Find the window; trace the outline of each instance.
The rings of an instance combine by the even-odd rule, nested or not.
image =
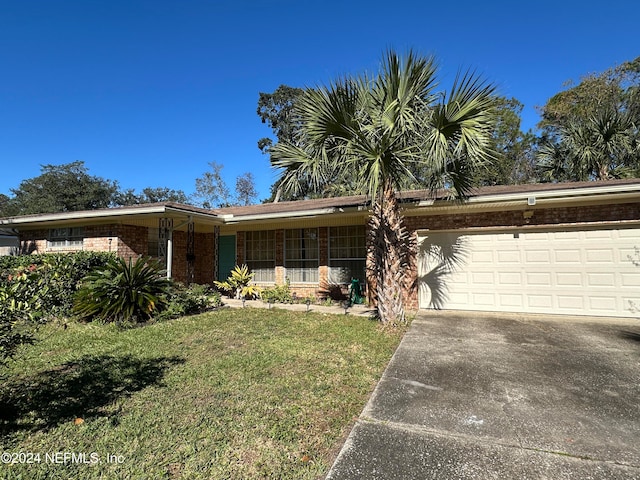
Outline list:
[[[83,248],[84,229],[81,227],[68,228],[63,228],[49,229],[48,248]]]
[[[245,232],[245,261],[250,270],[254,273],[254,281],[259,282],[275,282],[275,231],[272,230],[268,231],[263,231]]]
[[[319,252],[318,232],[316,228],[310,228],[308,229],[301,229],[285,230],[285,263],[286,275],[292,283],[311,283],[318,282]]]
[[[329,233],[329,282],[336,284],[349,284],[352,278],[359,279],[362,285],[365,279],[365,269],[366,249],[365,226],[342,226],[340,227],[331,227]]]

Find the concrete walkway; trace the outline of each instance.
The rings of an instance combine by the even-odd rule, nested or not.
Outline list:
[[[245,307],[269,309],[271,308],[284,309],[293,311],[306,312],[308,307],[309,311],[336,314],[345,314],[345,309],[338,305],[327,306],[321,305],[310,305],[294,303],[292,304],[285,304],[279,303],[271,305],[261,300],[248,300],[244,303]],[[346,311],[349,315],[368,316],[372,316],[375,312],[366,305],[358,305],[357,304],[349,307]],[[241,300],[223,298],[224,305],[235,308],[242,308],[243,304]]]
[[[640,479],[640,321],[634,320],[512,315],[508,316],[464,313],[423,312],[412,323],[328,475],[327,480],[460,479]]]

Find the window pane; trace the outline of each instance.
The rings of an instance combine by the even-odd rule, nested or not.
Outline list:
[[[245,261],[251,272],[254,272],[254,281],[259,282],[275,282],[275,231],[271,230],[263,231],[245,232]]]
[[[318,237],[318,232],[316,228],[311,228],[307,229],[291,229],[285,231],[285,261],[286,275],[291,282],[313,283],[318,282],[319,250]]]
[[[363,282],[365,279],[366,238],[365,226],[351,226],[331,227],[329,231],[329,279],[330,283],[346,284],[350,282],[353,277]]]

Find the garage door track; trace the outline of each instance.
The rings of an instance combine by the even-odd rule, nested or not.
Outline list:
[[[328,475],[328,479],[596,479],[640,479],[640,320],[461,313],[457,312],[422,312],[412,324]]]

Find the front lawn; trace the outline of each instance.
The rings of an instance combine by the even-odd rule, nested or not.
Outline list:
[[[324,476],[344,438],[362,408],[400,340],[402,331],[384,332],[372,320],[346,315],[332,315],[246,308],[234,310],[228,309],[127,330],[108,325],[70,323],[66,329],[59,325],[48,325],[39,331],[39,341],[14,362],[10,363],[0,391],[0,413],[3,462],[0,466],[0,478],[49,479],[53,478],[104,479],[245,479],[249,478],[312,479]]]

